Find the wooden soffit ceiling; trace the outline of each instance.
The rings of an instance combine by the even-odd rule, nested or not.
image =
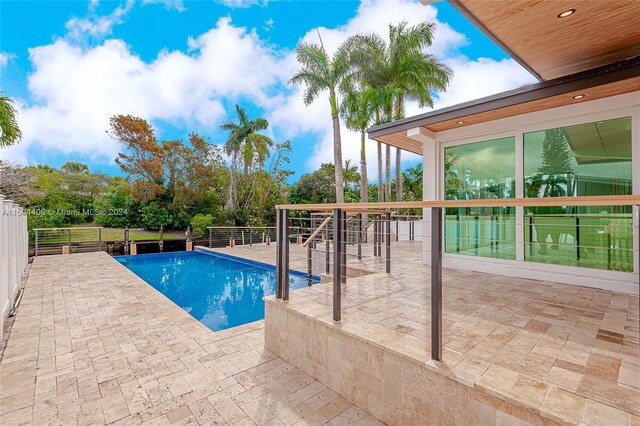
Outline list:
[[[542,80],[548,80],[584,71],[640,55],[640,0],[450,0],[451,4],[516,60]],[[558,18],[559,13],[574,8],[576,12],[564,18]]]
[[[632,92],[640,91],[640,76],[592,87],[571,91],[565,91],[559,94],[517,103],[497,108],[479,109],[472,106],[465,108],[452,108],[452,111],[447,112],[411,122],[403,123],[391,127],[382,134],[370,133],[370,138],[412,152],[423,155],[422,143],[407,136],[407,129],[419,126],[434,134],[444,131],[516,116],[523,114],[576,104]],[[573,99],[576,95],[584,96],[579,99]]]

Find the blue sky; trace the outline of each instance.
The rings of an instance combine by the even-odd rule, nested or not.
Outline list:
[[[294,50],[299,41],[317,42],[317,28],[330,51],[352,33],[374,31],[386,36],[388,23],[432,21],[438,25],[434,44],[430,50],[454,70],[455,76],[447,93],[437,95],[436,108],[462,102],[532,82],[533,78],[444,1],[425,7],[417,0],[347,1],[298,1],[216,0],[182,1],[153,0],[91,1],[26,1],[4,0],[0,4],[0,86],[3,94],[17,99],[24,140],[13,148],[0,150],[0,159],[26,164],[46,163],[57,166],[69,160],[87,162],[93,170],[119,173],[113,160],[120,146],[106,135],[109,117],[115,114],[132,114],[148,119],[156,128],[158,139],[185,139],[192,130],[204,135],[211,143],[222,144],[226,135],[217,129],[221,122],[234,117],[233,107],[238,102],[254,116],[260,114],[271,122],[270,134],[276,141],[291,140],[294,148],[291,167],[298,175],[317,168],[321,162],[331,161],[331,126],[328,103],[324,95],[308,108],[301,103],[301,88],[288,86],[287,81],[296,69]],[[343,129],[345,158],[358,159],[358,136]],[[410,166],[420,158],[405,154],[403,166]],[[408,105],[408,115],[424,112],[415,105]],[[370,176],[376,177],[374,160],[369,163]],[[375,143],[371,143],[367,153],[374,159]]]

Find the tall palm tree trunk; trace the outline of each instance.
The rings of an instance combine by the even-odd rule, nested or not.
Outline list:
[[[334,152],[335,177],[336,189],[336,203],[344,203],[344,188],[343,165],[341,146],[341,138],[338,111],[336,93],[331,89],[330,95],[330,99],[332,114],[333,130]]]
[[[401,162],[401,149],[397,147],[396,152],[396,201],[403,201],[403,180]]]
[[[382,144],[378,140],[377,144],[378,174],[378,201],[383,203],[384,199],[383,178],[383,171],[382,148]]]
[[[366,141],[365,132],[361,132],[361,160],[360,164],[361,172],[361,202],[368,202],[368,179],[367,174],[366,151]]]
[[[385,201],[391,201],[391,148],[387,143],[385,153],[386,153],[385,164],[385,174],[386,178],[385,187]]]
[[[229,192],[225,207],[226,210],[232,210],[237,208],[236,195],[236,170],[235,172],[236,166],[236,156],[234,155],[232,159],[232,162],[230,170],[229,188]]]

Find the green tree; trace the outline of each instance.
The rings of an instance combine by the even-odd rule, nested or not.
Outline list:
[[[251,120],[244,109],[236,104],[237,121],[228,121],[222,124],[220,128],[229,132],[229,136],[224,148],[226,153],[231,157],[231,163],[229,185],[229,192],[225,208],[231,210],[238,209],[237,190],[237,177],[238,161],[242,153],[244,159],[245,175],[247,174],[248,168],[253,161],[255,155],[257,154],[259,159],[264,159],[269,148],[274,143],[267,137],[257,132],[267,129],[269,125],[268,121],[261,117]]]
[[[574,172],[573,164],[565,133],[562,129],[551,129],[545,131],[545,137],[543,142],[542,165],[537,169],[538,173],[545,175],[550,175],[561,174],[566,175]]]
[[[433,107],[432,92],[445,90],[452,75],[452,71],[432,55],[423,52],[432,44],[435,24],[426,22],[410,27],[405,20],[398,25],[389,25],[389,43],[375,33],[355,35],[351,44],[357,46],[360,70],[359,75],[374,93],[370,96],[378,111],[376,115],[376,124],[404,118],[406,100],[416,101],[420,107]],[[386,198],[390,200],[390,149],[387,145],[386,156]],[[396,199],[402,199],[401,167],[396,167],[397,194]],[[396,165],[401,164],[401,150],[397,147],[396,156]]]
[[[190,224],[192,231],[192,235],[201,237],[207,235],[207,227],[214,226],[215,222],[213,215],[209,214],[205,214],[199,213],[194,216],[191,220]]]
[[[329,163],[323,163],[318,170],[301,176],[297,183],[290,188],[289,195],[289,202],[296,204],[319,203],[335,203],[335,174],[334,165]],[[351,201],[359,201],[359,196],[357,192],[360,176],[355,165],[351,165],[349,161],[344,163],[345,193],[345,197]]]
[[[147,229],[153,229],[155,230],[166,226],[170,224],[169,213],[166,208],[161,207],[158,202],[154,201],[141,208],[142,217],[141,215],[142,222],[142,226]]]
[[[360,198],[362,202],[367,202],[369,198],[366,153],[366,131],[372,121],[373,113],[372,103],[370,101],[364,88],[356,89],[351,79],[345,79],[344,83],[343,91],[345,95],[341,105],[341,113],[345,121],[346,126],[351,130],[359,132],[360,136],[360,172],[361,180],[360,184],[361,190]]]
[[[304,103],[309,106],[323,91],[328,91],[333,130],[333,139],[335,174],[335,195],[338,203],[344,203],[344,184],[339,113],[338,91],[344,78],[348,76],[351,67],[348,58],[348,51],[342,47],[330,58],[320,39],[320,44],[301,44],[296,48],[298,62],[303,66],[290,80],[290,84],[305,84]]]
[[[405,198],[410,201],[420,201],[423,197],[423,163],[418,163],[416,166],[407,168],[403,174],[404,183],[403,187]]]
[[[17,122],[17,111],[13,104],[13,100],[8,97],[0,96],[0,147],[4,147],[12,145],[19,142],[23,136]]]

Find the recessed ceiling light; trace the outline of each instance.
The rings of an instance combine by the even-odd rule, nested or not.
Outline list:
[[[564,18],[570,16],[575,13],[576,10],[574,9],[569,9],[562,12],[557,15],[558,18]]]
[[[586,96],[584,94],[581,94],[573,96],[573,99],[577,99],[575,100],[583,98]]]
[[[457,124],[460,125],[465,123],[465,121],[457,121]]]

